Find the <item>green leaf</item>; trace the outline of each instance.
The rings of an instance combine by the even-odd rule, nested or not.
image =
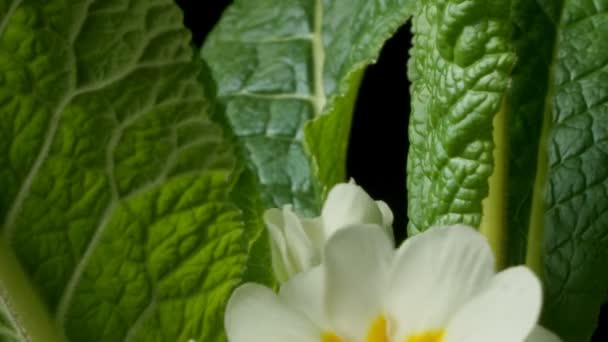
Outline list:
[[[308,1],[237,0],[229,7],[203,47],[202,56],[208,63],[218,86],[218,95],[225,108],[226,120],[240,143],[241,149],[261,189],[263,204],[267,207],[280,207],[285,204],[292,204],[301,213],[311,215],[318,213],[324,194],[332,184],[344,180],[346,151],[353,106],[363,69],[375,60],[383,43],[411,14],[411,0],[368,1],[364,0]]]
[[[455,1],[419,1],[413,25],[415,35],[409,68],[409,74],[411,81],[412,111],[409,130],[410,146],[407,169],[409,233],[415,234],[436,225],[463,223],[477,227],[487,225],[482,219],[482,207],[496,208],[492,220],[500,223],[500,209],[504,206],[499,189],[504,188],[504,176],[499,165],[504,159],[503,131],[505,127],[503,115],[498,115],[509,80],[509,75],[515,59],[510,41],[509,3],[505,1]],[[496,186],[489,190],[488,181],[494,170],[498,170],[491,181]],[[493,240],[500,241],[502,237],[496,236]],[[481,204],[485,197],[487,203]]]
[[[605,271],[608,258],[608,160],[608,38],[608,0],[593,1],[564,1],[557,33],[549,106],[549,121],[544,123],[550,127],[546,143],[548,147],[548,166],[544,196],[544,248],[541,260],[544,267],[546,297],[544,324],[556,331],[567,341],[575,342],[589,340],[596,326],[600,307],[608,291],[608,275]]]
[[[511,86],[507,94],[509,150],[508,159],[507,212],[508,228],[505,232],[508,252],[506,263],[512,265],[525,263],[528,252],[528,240],[532,223],[542,225],[542,211],[544,178],[537,181],[537,174],[546,172],[546,153],[539,154],[539,151],[546,151],[546,141],[540,146],[541,134],[548,134],[547,126],[543,127],[543,119],[550,113],[546,107],[549,85],[550,69],[553,61],[556,25],[559,15],[556,9],[543,7],[536,1],[519,0],[514,2],[512,16],[514,29],[513,38],[517,54],[518,62],[513,71]],[[531,223],[533,200],[537,217],[541,222]],[[540,245],[537,241],[536,246]]]
[[[5,242],[3,238],[0,239],[0,337],[9,341],[50,341],[50,342],[67,340],[61,330],[57,329],[45,306],[41,304],[42,300],[36,291],[35,286],[28,278],[11,249]]]
[[[604,262],[608,256],[608,243],[602,240],[608,232],[608,218],[605,214],[608,210],[607,134],[608,94],[608,45],[604,38],[608,33],[608,1],[592,2],[545,2],[516,1],[512,15],[515,27],[514,38],[517,50],[518,64],[513,74],[512,86],[508,95],[509,119],[509,142],[508,229],[507,245],[509,264],[517,264],[525,262],[543,276],[545,288],[545,303],[542,323],[568,341],[576,342],[590,340],[597,323],[600,307],[608,290],[608,276],[604,276]]]
[[[8,342],[18,342],[20,339],[20,337],[16,327],[8,311],[8,307],[4,303],[0,303],[0,340]]]
[[[66,340],[75,341],[221,341],[224,304],[232,289],[241,282],[248,262],[249,236],[259,236],[259,224],[245,227],[243,214],[235,204],[237,161],[221,127],[209,119],[210,103],[198,79],[199,63],[193,61],[189,34],[182,26],[182,15],[172,0],[89,1],[63,0],[36,1],[0,0],[0,237],[0,328],[19,332],[16,339],[49,342]]]
[[[476,226],[488,237],[498,255],[499,266],[526,263],[543,277],[546,297],[542,324],[556,332],[566,341],[576,342],[589,340],[597,323],[599,310],[608,290],[608,276],[604,271],[608,248],[605,237],[608,232],[608,87],[608,1],[504,1],[427,1],[421,3],[413,24],[416,34],[411,67],[413,110],[410,132],[411,145],[408,168],[410,232],[415,233],[436,224],[464,223]],[[464,68],[458,68],[458,55],[462,60],[485,61],[486,73],[476,73],[475,61]],[[499,36],[487,38],[493,31],[484,23],[491,19]],[[517,61],[509,77],[511,54],[515,52]],[[490,86],[491,92],[479,93],[478,85]],[[488,51],[489,47],[502,47],[497,51]],[[485,7],[480,12],[478,5],[483,3]],[[459,53],[459,46],[467,50]]]
[[[8,310],[3,304],[0,304],[0,340],[7,342],[17,342],[21,339],[18,332],[17,329],[11,320]]]
[[[239,170],[233,173],[238,176],[236,183],[231,193],[231,199],[242,211],[243,226],[248,227],[245,232],[249,251],[247,264],[243,276],[243,282],[257,282],[274,288],[277,284],[272,268],[271,255],[268,232],[264,227],[263,216],[264,206],[257,189],[255,177],[251,171],[247,169],[244,160],[238,158],[236,168]],[[237,138],[233,133],[223,113],[223,109],[217,98],[217,86],[211,78],[210,71],[206,63],[202,61],[203,71],[199,79],[204,87],[206,92],[209,96],[210,111],[213,115],[213,119],[223,127],[226,137],[234,147],[238,143]],[[197,55],[196,61],[200,61]]]

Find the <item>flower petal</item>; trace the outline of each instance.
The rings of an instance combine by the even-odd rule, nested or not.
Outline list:
[[[381,313],[381,300],[385,291],[387,273],[394,251],[393,245],[380,226],[374,225],[353,225],[339,231],[328,241],[325,250],[326,307],[329,321],[334,330],[347,341],[352,340],[363,340],[370,325]]]
[[[283,232],[281,228],[283,224],[283,218],[281,210],[275,208],[266,210],[263,217],[270,239],[271,254],[273,270],[277,279],[282,282],[287,280],[289,276],[293,271],[290,264],[288,263],[287,248]]]
[[[243,285],[234,291],[228,303],[225,316],[225,327],[229,342],[283,342],[287,341],[302,342],[319,342],[321,334],[321,330],[305,317],[282,302],[278,296],[269,289],[260,285],[249,283]]]
[[[329,328],[326,316],[324,304],[325,295],[324,286],[324,272],[321,265],[310,270],[296,275],[287,282],[281,286],[279,295],[288,306],[296,309],[307,317],[319,327],[325,329]]]
[[[287,252],[290,257],[297,273],[309,269],[320,262],[320,256],[308,235],[304,230],[303,226],[298,217],[289,208],[284,208],[283,213],[285,224],[284,229],[287,246]]]
[[[322,236],[322,227],[319,220],[302,220],[292,211],[290,206],[285,206],[283,210],[275,209],[270,209],[265,212],[264,219],[271,241],[273,269],[278,280],[284,282],[292,276],[302,271],[307,270],[320,263],[321,255],[322,242],[318,241],[320,236]]]
[[[539,325],[537,325],[526,339],[525,341],[528,342],[561,342],[561,339],[556,335],[555,334]]]
[[[353,183],[341,183],[334,186],[329,193],[323,206],[321,215],[326,234],[328,238],[339,229],[352,224],[374,224],[383,225],[383,216],[375,201],[359,186]]]
[[[299,218],[305,232],[312,243],[317,249],[319,254],[322,254],[323,247],[326,241],[326,237],[325,237],[322,219],[319,217],[314,218]]]
[[[492,280],[488,288],[463,306],[450,321],[446,329],[446,335],[445,342],[501,342],[524,341],[536,325],[541,306],[542,289],[539,280],[528,268],[521,266],[508,269],[496,275]]]
[[[376,201],[377,207],[381,211],[382,215],[382,226],[394,245],[394,237],[393,226],[394,217],[392,212],[389,206],[383,201]]]
[[[440,329],[444,327],[451,316],[463,304],[485,287],[494,274],[494,258],[486,238],[468,226],[437,227],[408,239],[398,250],[391,269],[385,305],[387,313],[397,322],[396,331],[397,340],[401,341],[411,334],[432,329]]]
[[[389,206],[383,201],[376,201],[378,208],[381,212],[382,216],[382,225],[385,227],[392,227],[393,222],[394,220],[394,216]]]

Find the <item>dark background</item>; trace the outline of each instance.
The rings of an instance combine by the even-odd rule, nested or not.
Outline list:
[[[347,162],[347,175],[354,178],[374,199],[384,200],[393,210],[395,217],[394,227],[398,242],[404,239],[407,220],[406,210],[407,206],[405,177],[406,173],[406,162],[408,145],[407,130],[410,109],[409,104],[409,83],[407,77],[407,62],[411,45],[411,25],[407,24],[400,28],[392,38],[387,41],[381,52],[377,63],[366,70],[361,86],[355,109]],[[184,12],[185,25],[193,32],[193,44],[200,47],[206,36],[220,18],[222,11],[233,1],[227,0],[216,0],[203,2],[199,0],[176,0]],[[608,307],[604,305],[600,319],[601,323],[591,342],[608,342],[608,327]]]

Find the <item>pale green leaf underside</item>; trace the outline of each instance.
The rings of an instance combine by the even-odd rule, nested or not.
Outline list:
[[[261,0],[238,0],[229,7],[203,47],[202,56],[208,63],[218,84],[218,94],[225,107],[226,119],[240,143],[244,154],[260,185],[264,204],[268,207],[278,207],[291,203],[300,212],[311,215],[318,212],[324,191],[334,183],[344,179],[345,157],[353,106],[362,71],[366,65],[374,61],[383,43],[411,13],[411,0],[370,1],[364,0],[287,0],[283,1]]]
[[[218,341],[221,337],[223,306],[232,288],[239,282],[248,257],[240,211],[235,208],[230,197],[234,160],[220,129],[207,118],[207,101],[197,78],[199,67],[192,63],[189,33],[183,28],[181,12],[171,0],[116,0],[110,1],[60,0],[40,1],[0,0],[0,206],[1,242],[6,243],[26,275],[23,279],[39,293],[41,312],[46,312],[57,336],[64,335],[71,341],[185,341],[192,338],[201,341]],[[2,268],[16,260],[0,258],[0,288],[7,279],[18,279]],[[28,309],[9,291],[0,291],[12,307]],[[29,329],[27,318],[19,323]],[[4,314],[0,327],[7,326]]]

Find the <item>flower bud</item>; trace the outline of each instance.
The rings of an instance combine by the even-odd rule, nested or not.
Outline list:
[[[298,217],[292,210],[290,206],[286,206],[281,210],[276,208],[267,210],[264,215],[264,221],[269,232],[273,267],[276,277],[280,282],[284,282],[295,274],[311,268],[319,264],[321,251],[323,245],[322,236],[322,228],[318,219],[306,219]]]
[[[382,201],[374,201],[362,188],[351,181],[348,183],[341,183],[334,186],[329,193],[323,207],[321,216],[323,224],[325,235],[327,239],[338,230],[353,224],[374,224],[382,226],[391,239],[393,239],[392,222],[393,224],[393,215],[390,209],[386,203]]]
[[[276,278],[283,283],[296,274],[310,269],[318,265],[322,262],[324,246],[327,240],[340,229],[344,229],[350,226],[362,225],[379,226],[393,242],[393,233],[392,229],[393,215],[387,204],[381,201],[375,201],[359,186],[351,182],[338,184],[331,190],[323,207],[321,216],[313,219],[302,218],[297,216],[292,210],[291,206],[286,206],[282,209],[268,209],[264,215],[264,221],[269,232],[272,258],[272,263]]]

